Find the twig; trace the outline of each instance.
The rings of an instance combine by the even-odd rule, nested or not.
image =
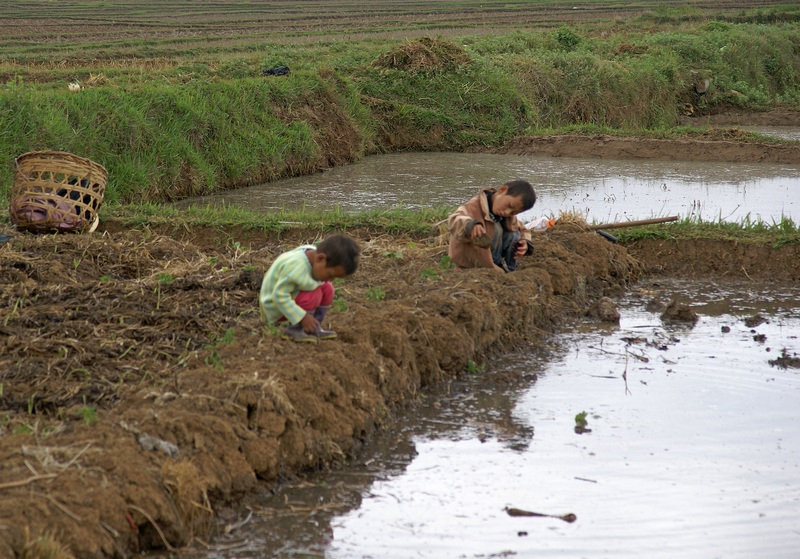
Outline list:
[[[631,393],[628,387],[627,377],[628,361],[628,351],[626,346],[625,353],[625,367],[622,376],[625,386],[625,391],[626,395],[631,394]]]
[[[504,509],[509,516],[518,517],[542,517],[557,518],[569,523],[574,522],[577,518],[575,514],[569,513],[562,515],[555,515],[533,512],[515,508],[507,507]]]
[[[139,507],[135,505],[129,504],[128,507],[130,509],[140,513],[151,523],[158,533],[166,547],[170,551],[177,551],[167,540],[164,534],[159,526],[149,514],[145,511]]]
[[[59,474],[44,474],[42,475],[38,475],[32,476],[26,479],[17,481],[10,482],[0,483],[0,490],[5,489],[23,486],[40,480],[47,479],[51,479],[57,476]]]
[[[108,531],[113,537],[118,538],[121,534],[115,529],[102,520],[99,520],[98,523],[100,527]]]
[[[253,513],[252,509],[244,520],[234,523],[226,525],[224,529],[224,534],[228,535],[236,531],[244,526],[251,520]]]
[[[68,516],[77,522],[83,522],[82,518],[73,513],[65,506],[60,503],[54,498],[52,496],[36,492],[32,492],[32,496],[33,495],[49,500],[51,503]]]

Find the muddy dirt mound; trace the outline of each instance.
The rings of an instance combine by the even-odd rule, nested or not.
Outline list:
[[[720,277],[750,278],[755,281],[800,282],[800,244],[787,244],[779,246],[723,240],[702,239],[679,241],[681,242],[653,239],[641,239],[627,245],[628,250],[642,265],[648,274],[658,274],[685,277]]]
[[[339,339],[309,346],[279,339],[278,331],[260,323],[256,297],[261,277],[278,253],[318,237],[318,231],[296,231],[276,237],[256,232],[206,229],[128,230],[119,224],[107,223],[94,235],[33,235],[7,231],[14,238],[0,246],[0,291],[8,303],[0,316],[0,403],[4,412],[0,433],[0,527],[0,556],[13,556],[45,541],[68,548],[76,557],[123,557],[150,548],[173,549],[210,534],[217,506],[246,494],[253,495],[282,477],[335,464],[347,458],[404,403],[413,401],[423,387],[461,375],[470,361],[481,363],[492,355],[534,343],[569,317],[582,315],[593,299],[621,291],[642,272],[626,251],[595,234],[555,230],[536,240],[536,253],[511,275],[486,270],[456,271],[447,265],[445,237],[399,238],[372,231],[354,232],[363,249],[362,265],[356,275],[339,284],[329,326],[339,332]]]
[[[451,42],[436,38],[424,37],[417,40],[410,41],[383,54],[373,64],[380,68],[400,70],[411,72],[447,71],[454,70],[470,61],[469,57],[463,49]]]
[[[724,107],[718,107],[713,114],[704,115],[686,116],[681,118],[681,124],[691,126],[788,126],[793,127],[800,126],[800,110],[794,109],[778,109],[760,112],[746,111]]]
[[[800,144],[774,144],[740,141],[741,133],[733,131],[709,131],[706,139],[667,140],[599,135],[583,135],[567,134],[551,136],[530,136],[517,138],[493,152],[521,155],[545,155],[555,157],[563,157],[664,160],[786,163],[800,164]]]

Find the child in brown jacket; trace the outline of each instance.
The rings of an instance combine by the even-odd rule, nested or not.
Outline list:
[[[532,254],[531,233],[515,216],[533,207],[536,200],[536,194],[531,184],[523,179],[508,182],[497,188],[482,189],[478,194],[459,207],[448,219],[448,226],[450,234],[448,257],[460,268],[493,268],[506,271],[514,271],[517,266],[517,259],[522,256]]]

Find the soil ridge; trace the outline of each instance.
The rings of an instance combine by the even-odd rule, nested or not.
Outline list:
[[[329,314],[340,339],[309,346],[282,340],[260,324],[256,301],[261,276],[277,253],[314,238],[317,232],[296,232],[280,238],[259,233],[233,244],[228,230],[131,230],[106,222],[98,235],[17,235],[0,249],[0,289],[11,304],[0,320],[0,365],[5,372],[0,400],[7,413],[0,439],[0,527],[0,557],[21,556],[46,542],[65,548],[75,557],[124,557],[148,549],[174,549],[213,534],[217,507],[265,490],[284,477],[342,462],[421,390],[464,374],[470,361],[483,362],[492,355],[538,342],[567,318],[582,315],[594,298],[621,292],[643,269],[623,248],[591,233],[556,230],[536,242],[536,258],[528,258],[516,273],[504,275],[485,270],[456,271],[440,265],[446,252],[446,235],[414,240],[365,231],[353,232],[363,246],[362,268],[337,289],[347,307]]]
[[[614,136],[606,134],[589,134],[569,133],[550,135],[531,135],[517,137],[490,152],[519,155],[539,155],[560,157],[669,160],[731,162],[753,162],[791,164],[800,164],[800,142],[776,143],[752,141],[745,136],[741,126],[800,127],[800,110],[790,109],[774,109],[760,112],[721,108],[715,113],[703,116],[681,117],[680,125],[706,129],[700,136],[675,139],[644,138],[632,136]]]
[[[568,134],[545,136],[527,136],[514,139],[493,152],[498,153],[518,155],[541,155],[555,157],[572,157],[595,158],[663,160],[674,161],[755,162],[789,164],[800,164],[800,144],[776,144],[756,142],[744,142],[733,139],[714,139],[715,136],[733,136],[732,131],[721,131],[709,135],[711,139],[655,139],[628,137],[619,137],[601,134],[595,135]]]

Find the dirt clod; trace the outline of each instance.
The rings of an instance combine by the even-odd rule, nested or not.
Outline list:
[[[766,322],[766,319],[762,316],[757,314],[752,316],[745,318],[743,322],[749,328],[754,328]]]
[[[590,307],[587,314],[591,317],[599,320],[603,322],[619,323],[620,317],[616,302],[612,299],[608,297],[602,297],[594,302]]]
[[[661,319],[664,321],[674,321],[695,323],[699,320],[699,316],[687,305],[672,300],[661,315]]]
[[[787,369],[791,368],[796,369],[800,369],[800,357],[796,354],[790,354],[785,348],[781,350],[781,355],[777,358],[773,360],[769,360],[768,362],[771,366],[775,366],[782,369]]]

